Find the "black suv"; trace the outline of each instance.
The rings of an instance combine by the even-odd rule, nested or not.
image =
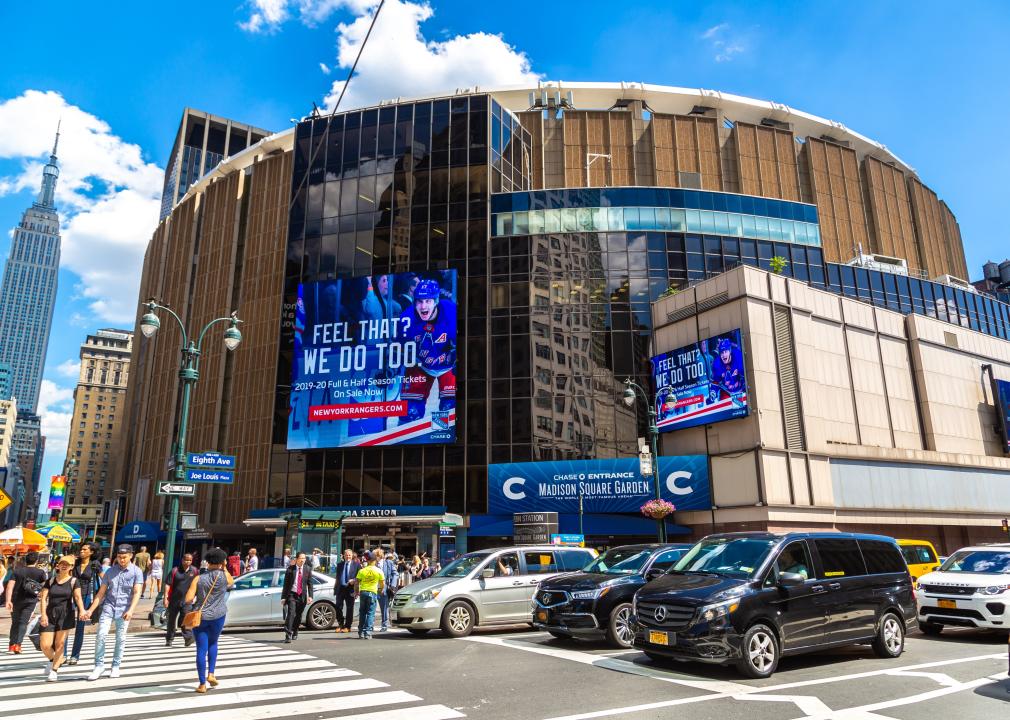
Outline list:
[[[636,629],[634,644],[653,659],[670,658],[736,665],[745,675],[756,678],[769,677],[775,670],[781,656],[844,645],[867,643],[882,657],[899,657],[903,651],[906,631],[917,618],[911,578],[894,538],[843,533],[786,533],[749,532],[712,535],[701,540],[666,574],[648,583],[635,596],[633,612]]]
[[[605,637],[615,647],[631,647],[634,639],[634,628],[631,622],[631,602],[635,592],[650,580],[666,572],[691,548],[691,544],[644,544],[623,546],[610,549],[581,571],[557,576],[542,583],[533,600],[533,624],[558,638],[599,639]]]

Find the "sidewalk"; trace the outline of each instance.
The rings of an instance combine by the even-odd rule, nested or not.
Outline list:
[[[129,630],[132,631],[151,630],[151,626],[148,617],[154,605],[154,599],[151,597],[145,597],[140,600],[135,611],[134,616],[130,623]],[[5,638],[10,628],[10,613],[4,606],[0,606],[0,629],[4,634]],[[88,622],[85,627],[85,633],[94,633],[97,624]],[[36,607],[36,615],[38,611],[38,607]]]

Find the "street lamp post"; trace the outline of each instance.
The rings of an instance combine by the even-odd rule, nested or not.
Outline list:
[[[110,558],[114,558],[115,554],[114,549],[116,544],[115,537],[118,526],[120,499],[122,496],[126,494],[126,491],[121,489],[115,489],[113,492],[114,511],[111,535],[110,538]]]
[[[648,434],[651,452],[651,459],[655,499],[661,500],[661,489],[658,465],[658,437],[657,416],[655,406],[643,388],[629,378],[625,380],[626,389],[623,394],[623,400],[626,406],[633,407],[639,396],[647,407],[648,427]],[[667,543],[665,518],[658,518],[657,523],[657,530],[659,543]]]
[[[210,328],[219,322],[229,322],[230,326],[224,331],[224,343],[226,350],[232,351],[240,344],[242,336],[237,326],[241,321],[234,310],[228,317],[220,317],[210,321],[201,331],[195,344],[190,338],[180,317],[170,308],[151,299],[142,305],[148,309],[141,321],[140,327],[145,338],[152,338],[160,327],[160,320],[154,311],[163,310],[176,319],[182,335],[181,362],[179,376],[182,387],[182,402],[175,446],[175,480],[181,483],[185,482],[186,462],[186,438],[191,392],[199,377],[199,361],[203,339]],[[179,512],[179,495],[171,494],[170,499],[169,524],[164,563],[167,573],[174,565],[174,554]]]

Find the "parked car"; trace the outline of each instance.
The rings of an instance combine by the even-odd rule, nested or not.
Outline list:
[[[922,540],[898,539],[897,542],[902,555],[905,560],[914,583],[918,583],[920,577],[939,568],[940,564],[935,548],[929,541]]]
[[[631,602],[635,592],[645,584],[669,570],[693,545],[687,544],[645,544],[621,546],[610,549],[579,572],[563,574],[542,582],[533,602],[533,624],[557,638],[606,639],[614,647],[631,647],[634,639],[634,628],[631,622]]]
[[[788,533],[750,532],[711,535],[698,542],[669,572],[643,586],[635,595],[633,614],[637,627],[634,645],[654,659],[669,658],[735,665],[747,677],[762,678],[773,674],[782,656],[865,642],[881,657],[898,657],[903,653],[906,631],[915,620],[915,603],[911,579],[895,540],[881,536],[840,533]]]
[[[247,573],[235,579],[233,589],[229,592],[227,604],[228,609],[225,627],[268,625],[282,626],[283,620],[281,597],[284,569],[266,569]],[[304,623],[307,629],[320,630],[332,627],[336,618],[336,609],[334,599],[334,579],[322,573],[313,572],[314,599],[305,612]],[[159,601],[150,614],[151,626],[164,628],[167,619],[164,605]]]
[[[919,627],[926,635],[939,635],[945,625],[1009,630],[1010,624],[1010,543],[969,547],[956,551],[937,570],[920,577],[917,598]]]
[[[437,627],[450,637],[462,637],[470,634],[475,626],[530,623],[530,605],[535,592],[540,583],[561,572],[579,570],[589,564],[597,555],[596,551],[586,548],[547,546],[510,547],[468,553],[458,558],[430,578],[413,583],[396,594],[391,609],[391,622],[419,636]]]

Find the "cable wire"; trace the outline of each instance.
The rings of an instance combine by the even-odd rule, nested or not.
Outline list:
[[[358,52],[335,104],[328,117],[332,118],[336,113],[345,94],[347,88],[353,77],[381,10],[386,0],[380,0]],[[297,194],[304,186],[307,181],[309,173],[317,156],[319,151],[325,143],[320,141],[310,155],[306,173],[293,193],[289,203],[289,214]],[[296,132],[295,143],[297,143],[297,130]]]

